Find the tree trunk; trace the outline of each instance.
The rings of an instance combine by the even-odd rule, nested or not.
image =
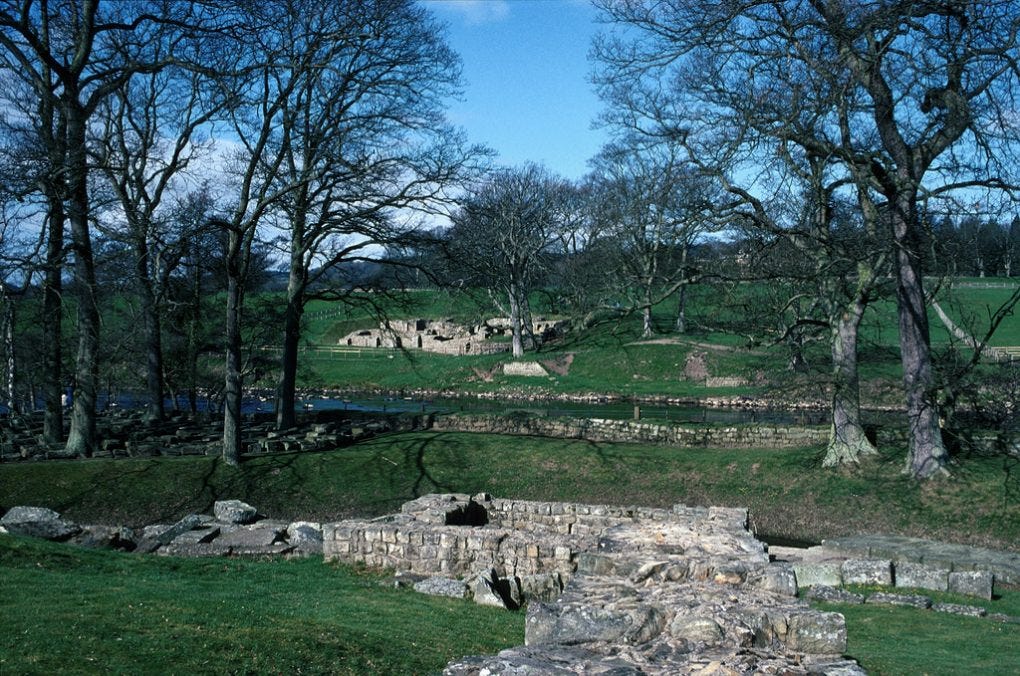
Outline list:
[[[512,335],[512,355],[515,359],[522,357],[524,352],[523,345],[523,334],[522,330],[520,301],[516,283],[511,285],[509,290],[510,320]]]
[[[78,297],[78,349],[76,358],[75,387],[70,429],[66,449],[71,454],[89,458],[97,448],[96,405],[98,377],[99,333],[100,322],[95,274],[89,226],[89,205],[86,156],[85,112],[75,103],[69,103],[65,108],[67,119],[67,178],[69,189],[68,218],[71,228],[75,284]]]
[[[652,318],[652,300],[650,284],[645,287],[644,294],[644,301],[642,313],[643,322],[642,335],[643,338],[649,338],[654,334],[654,330]]]
[[[897,289],[898,318],[902,365],[907,408],[909,444],[906,472],[916,479],[928,478],[938,473],[944,473],[949,457],[941,436],[931,360],[929,327],[922,279],[917,232],[912,222],[915,216],[913,199],[909,196],[900,196],[891,214],[896,247]]]
[[[300,255],[292,255],[287,293],[287,303],[284,319],[283,349],[281,359],[281,373],[277,396],[276,427],[281,430],[296,426],[295,401],[296,380],[301,332],[301,322],[304,306],[304,287],[303,260]]]
[[[64,408],[62,400],[63,391],[62,282],[64,238],[64,218],[63,203],[58,195],[47,195],[48,203],[48,222],[46,266],[43,288],[43,315],[42,319],[43,347],[43,381],[42,386],[44,403],[43,436],[47,444],[60,444],[63,440]]]
[[[224,414],[223,443],[222,455],[225,462],[236,467],[240,463],[241,449],[242,362],[241,357],[241,336],[240,332],[242,292],[241,281],[235,271],[229,272],[226,305]],[[232,251],[234,245],[233,241],[238,235],[232,232],[230,235]]]
[[[3,299],[4,304],[3,325],[3,340],[6,359],[6,380],[5,403],[10,415],[17,413],[19,408],[16,396],[17,361],[15,351],[14,330],[15,316],[14,305],[11,298],[7,297]]]
[[[877,454],[877,450],[867,438],[860,419],[859,381],[857,339],[859,326],[866,306],[858,299],[851,302],[844,312],[837,318],[832,329],[831,346],[833,365],[833,395],[832,399],[830,436],[823,463],[823,467],[859,464],[862,457]]]
[[[686,313],[686,295],[687,287],[686,283],[682,283],[678,290],[677,313],[675,325],[675,332],[679,334],[684,334],[686,331],[686,321],[685,317]]]
[[[141,237],[135,244],[136,270],[136,283],[143,323],[146,357],[146,381],[148,401],[146,408],[145,418],[151,422],[165,419],[163,362],[161,324],[155,295],[150,277],[148,245]]]

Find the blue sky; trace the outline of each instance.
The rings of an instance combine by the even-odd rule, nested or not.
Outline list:
[[[516,165],[528,161],[538,162],[564,177],[575,179],[586,173],[586,161],[595,154],[606,138],[606,132],[590,128],[601,107],[589,81],[590,65],[587,58],[592,36],[599,30],[594,10],[585,0],[423,0],[424,5],[448,26],[448,44],[461,55],[466,85],[462,101],[453,102],[448,113],[452,121],[466,130],[472,142],[484,143],[499,152],[498,163]]]

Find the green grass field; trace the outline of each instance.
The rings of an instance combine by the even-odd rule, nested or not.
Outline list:
[[[804,540],[855,532],[903,533],[1008,548],[1020,541],[1020,492],[1014,458],[961,457],[954,466],[955,480],[916,484],[898,476],[899,454],[880,459],[851,476],[821,470],[816,449],[691,451],[635,445],[454,433],[419,432],[381,436],[338,451],[253,457],[236,469],[206,457],[0,464],[0,511],[18,503],[49,506],[80,522],[141,524],[176,520],[188,512],[208,512],[216,499],[241,498],[272,518],[328,520],[393,512],[403,501],[432,491],[487,492],[504,497],[667,506],[675,503],[748,506],[758,533]],[[466,654],[491,653],[523,642],[523,614],[480,608],[469,602],[435,599],[384,586],[378,573],[322,564],[321,559],[289,561],[189,560],[81,550],[73,547],[0,536],[0,673],[284,673],[437,673],[446,662]],[[833,607],[848,617],[849,653],[873,673],[1016,673],[1019,626],[920,611],[867,605]],[[1020,592],[1008,591],[987,606],[993,611],[1020,616]]]
[[[571,355],[574,360],[566,376],[551,372],[547,378],[519,378],[487,374],[510,356],[448,356],[423,353],[367,350],[355,355],[328,355],[309,353],[302,364],[302,384],[311,387],[340,387],[365,390],[498,391],[507,394],[546,396],[565,393],[614,393],[626,396],[697,397],[785,392],[801,398],[822,398],[831,360],[825,339],[808,343],[804,350],[811,370],[806,374],[792,374],[786,367],[791,353],[786,346],[771,344],[770,333],[746,327],[746,315],[766,302],[755,297],[764,290],[754,285],[722,290],[706,285],[691,287],[688,316],[692,328],[683,337],[672,333],[674,301],[669,298],[653,310],[657,333],[651,342],[641,339],[639,314],[610,315],[589,329],[573,332],[526,358],[555,361]],[[872,403],[900,403],[900,367],[895,303],[880,299],[868,310],[861,331],[861,369],[865,401]],[[444,291],[415,291],[377,302],[389,317],[451,317],[476,322],[488,314],[476,299]],[[960,284],[939,294],[943,307],[959,325],[976,334],[983,334],[992,312],[1015,291],[1009,286],[986,288]],[[334,345],[348,332],[377,325],[367,307],[346,307],[319,302],[310,304],[305,339],[310,345]],[[711,376],[742,379],[743,385],[714,387],[684,378],[684,366],[691,353],[704,354]],[[990,343],[996,346],[1020,346],[1020,315],[1007,317]],[[932,342],[937,351],[955,344],[935,314],[931,311]],[[535,313],[542,314],[544,296],[535,294]],[[1001,280],[985,280],[980,283],[1006,283]]]
[[[486,492],[502,497],[655,506],[676,504],[741,506],[750,508],[755,529],[767,535],[811,541],[858,532],[890,532],[1011,548],[1020,540],[1020,482],[1015,457],[973,456],[956,459],[953,480],[917,484],[899,474],[903,453],[893,450],[855,473],[837,473],[819,467],[819,449],[783,450],[690,450],[633,444],[610,444],[573,440],[458,433],[418,432],[382,436],[333,452],[254,456],[236,470],[207,457],[0,464],[0,510],[22,503],[47,506],[81,522],[143,524],[173,521],[190,512],[209,512],[215,499],[236,498],[252,503],[274,518],[327,520],[392,513],[405,501],[432,492]]]
[[[323,564],[322,558],[263,562],[219,559],[191,560],[84,550],[68,546],[0,535],[0,674],[205,674],[209,673],[344,674],[437,674],[448,661],[470,654],[487,654],[523,642],[523,615],[393,588],[382,574]]]

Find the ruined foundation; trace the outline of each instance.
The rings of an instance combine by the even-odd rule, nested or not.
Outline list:
[[[790,564],[770,562],[766,547],[748,532],[746,509],[677,507],[661,509],[491,499],[488,495],[429,495],[404,505],[400,514],[371,521],[347,521],[324,526],[325,559],[383,567],[429,576],[465,579],[477,596],[488,591],[503,597],[509,607],[527,604],[525,645],[493,656],[468,657],[447,666],[446,674],[667,674],[708,673],[863,674],[856,662],[841,657],[847,646],[843,615],[814,610],[796,598],[797,584]]]

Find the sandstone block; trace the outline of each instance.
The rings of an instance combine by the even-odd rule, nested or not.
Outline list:
[[[246,524],[251,523],[257,518],[257,509],[250,505],[239,500],[215,501],[213,511],[217,520],[227,523],[240,524]]]
[[[812,587],[817,585],[833,587],[837,587],[843,585],[843,580],[840,563],[826,563],[794,562],[792,566],[795,573],[797,586],[801,588]]]
[[[442,596],[456,598],[466,598],[468,594],[468,587],[463,581],[442,577],[433,577],[415,583],[413,587],[416,592],[436,596]]]
[[[933,611],[973,617],[983,617],[988,614],[986,609],[981,607],[961,604],[945,603],[935,603],[932,607]]]
[[[761,579],[760,585],[763,589],[787,596],[793,597],[797,595],[798,586],[797,579],[793,566],[787,563],[773,563],[767,566]]]
[[[913,607],[923,609],[931,608],[932,603],[931,599],[925,596],[919,595],[902,594],[882,592],[877,592],[868,596],[866,602],[870,604],[880,604]]]
[[[955,593],[988,599],[992,599],[994,579],[992,573],[985,571],[955,571],[948,574],[948,591]]]
[[[936,591],[946,591],[948,587],[948,579],[949,571],[910,562],[898,562],[895,566],[895,587],[924,589]]]
[[[563,587],[559,573],[541,574],[524,575],[519,578],[522,600],[523,604],[535,601],[542,601],[549,602],[554,601],[560,596]]]
[[[826,585],[819,584],[810,588],[806,598],[822,601],[835,603],[858,604],[862,604],[866,601],[864,596],[847,590]]]
[[[846,650],[847,635],[845,620],[842,614],[830,612],[806,611],[791,616],[788,621],[787,648],[794,651],[812,654],[843,654]]]
[[[893,581],[892,572],[892,564],[890,560],[863,559],[848,559],[841,564],[841,572],[844,584],[878,585],[887,586],[892,586]]]

